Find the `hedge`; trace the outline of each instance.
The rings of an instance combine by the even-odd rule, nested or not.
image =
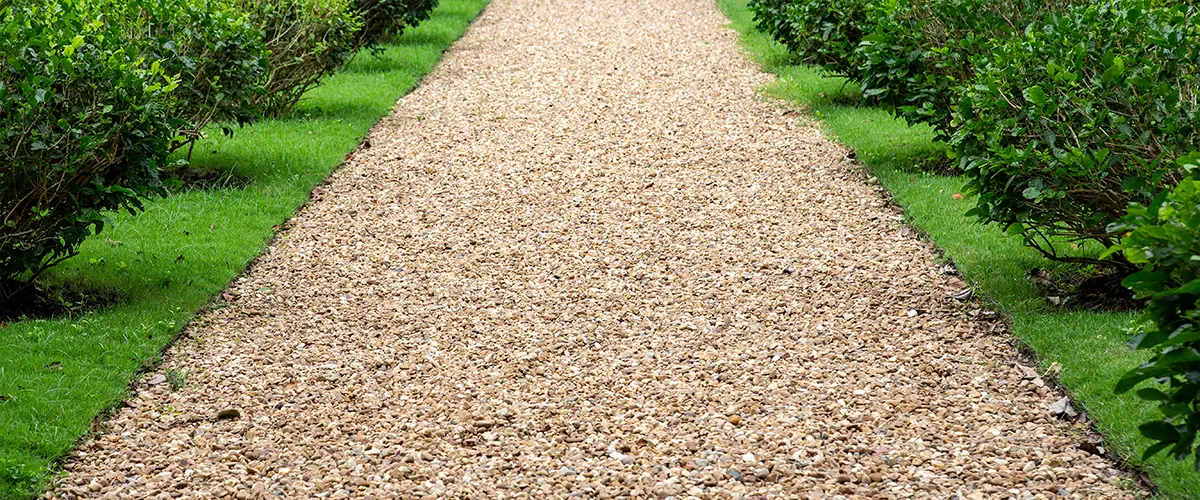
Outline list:
[[[437,0],[355,0],[353,8],[361,20],[361,27],[354,39],[354,49],[366,47],[374,47],[391,39],[401,33],[405,27],[415,26],[422,21],[428,19],[431,12],[437,5]]]
[[[948,141],[978,203],[969,213],[984,222],[1000,224],[1050,259],[1110,268],[1128,277],[1122,282],[1149,305],[1133,332],[1130,346],[1154,352],[1150,360],[1117,382],[1116,392],[1135,391],[1141,398],[1158,402],[1163,418],[1141,425],[1141,433],[1155,442],[1146,457],[1168,450],[1175,459],[1200,459],[1196,441],[1200,426],[1200,154],[1192,153],[1200,143],[1200,28],[1194,3],[1159,0],[1052,1],[1010,0],[881,0],[867,4],[869,22],[859,21],[858,14],[832,16],[850,3],[843,0],[752,0],[757,26],[788,46],[804,62],[860,81],[866,101],[882,105],[909,122],[932,124],[940,138]],[[1084,247],[1089,241],[1110,247],[1107,253],[1063,252],[1061,246]]]
[[[904,0],[875,3],[869,15],[874,21],[871,32],[863,37],[857,52],[858,74],[866,101],[888,108],[911,124],[924,123],[931,125],[942,139],[952,133],[951,118],[960,88],[975,76],[975,66],[990,57],[996,45],[1050,13],[1062,11],[1085,0]]]
[[[354,54],[354,39],[361,26],[361,21],[351,7],[350,0],[228,0],[241,11],[247,13],[252,23],[264,30],[264,40],[269,52],[269,72],[264,86],[265,91],[256,102],[266,116],[277,117],[290,111],[305,92],[319,84],[320,79],[336,70],[351,59]]]
[[[1157,351],[1150,360],[1121,379],[1117,387],[1117,392],[1128,392],[1149,379],[1156,383],[1135,391],[1143,399],[1157,402],[1164,418],[1141,425],[1141,433],[1155,442],[1144,454],[1148,457],[1170,448],[1171,455],[1177,459],[1200,458],[1200,450],[1195,447],[1197,433],[1200,429],[1200,154],[1191,154],[1177,162],[1190,175],[1171,191],[1165,191],[1146,207],[1136,203],[1125,218],[1114,224],[1111,230],[1128,234],[1112,251],[1121,251],[1130,261],[1145,266],[1142,270],[1126,279],[1124,283],[1149,304],[1129,344],[1138,349],[1149,349]]]
[[[359,47],[374,45],[427,18],[437,0],[35,0],[19,3],[0,0],[0,34],[7,41],[0,50],[0,163],[0,302],[9,302],[47,268],[71,256],[86,237],[104,229],[105,213],[114,210],[141,211],[144,197],[165,193],[158,178],[173,150],[192,144],[212,121],[233,124],[289,112],[305,92],[348,61]]]
[[[979,194],[977,207],[970,212],[982,221],[1002,224],[1049,258],[1130,268],[1126,262],[1064,256],[1059,249],[1063,242],[1096,241],[1108,246],[1116,243],[1118,236],[1106,227],[1124,215],[1130,203],[1148,204],[1155,194],[1177,182],[1179,169],[1173,161],[1200,144],[1200,113],[1195,92],[1200,86],[1200,40],[1193,12],[1185,7],[1161,8],[1136,0],[1081,7],[1037,26],[1025,35],[1000,43],[962,95],[955,117],[956,131],[952,141],[971,191]]]
[[[262,114],[253,105],[264,92],[263,83],[267,73],[267,49],[262,40],[262,31],[252,25],[247,16],[214,0],[93,0],[83,4],[90,6],[90,15],[117,24],[125,31],[126,43],[137,50],[139,56],[159,64],[166,74],[176,77],[177,86],[171,94],[165,113],[177,132],[171,149],[191,144],[200,137],[202,129],[212,121],[246,122]]]
[[[127,46],[121,28],[89,18],[80,0],[66,0],[54,3],[6,8],[0,15],[0,58],[0,182],[0,301],[8,300],[27,287],[29,282],[48,267],[75,254],[78,245],[90,234],[102,230],[105,211],[123,209],[135,212],[142,208],[141,198],[161,191],[158,173],[165,162],[173,132],[164,107],[176,85],[159,64],[147,62]]]
[[[864,36],[872,31],[874,23],[872,16],[877,0],[751,0],[749,6],[755,14],[755,20],[760,29],[769,33],[796,54],[801,62],[822,68],[831,75],[847,77],[853,80],[862,79],[861,64],[857,49]]]

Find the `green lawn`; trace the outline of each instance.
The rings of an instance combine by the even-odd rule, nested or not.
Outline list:
[[[215,189],[183,189],[169,197],[148,203],[146,212],[136,217],[116,215],[103,233],[87,242],[79,255],[49,273],[44,281],[121,296],[117,305],[73,319],[19,321],[0,327],[0,499],[32,496],[43,488],[54,466],[91,427],[96,417],[121,402],[132,376],[156,360],[166,344],[265,247],[281,223],[288,219],[382,116],[436,64],[444,50],[461,35],[489,0],[442,0],[431,19],[406,32],[379,58],[363,52],[345,69],[308,94],[293,116],[238,129],[232,139],[215,132],[196,146],[192,164],[250,183]]]
[[[881,109],[856,106],[858,88],[839,79],[823,78],[819,70],[795,64],[784,47],[763,34],[754,31],[752,15],[746,8],[746,0],[717,0],[741,36],[745,49],[764,69],[780,77],[763,92],[802,105],[820,120],[824,132],[851,147],[902,207],[911,225],[927,234],[958,267],[968,281],[1011,320],[1012,334],[1035,351],[1043,369],[1056,363],[1061,366],[1060,382],[1066,386],[1077,405],[1083,405],[1105,436],[1108,449],[1147,472],[1163,498],[1200,498],[1200,475],[1193,471],[1191,463],[1174,462],[1161,455],[1143,463],[1139,457],[1149,443],[1137,431],[1138,424],[1159,417],[1155,406],[1140,401],[1132,394],[1114,396],[1113,387],[1121,374],[1140,363],[1144,356],[1125,347],[1125,328],[1134,316],[1127,314],[1061,311],[1049,306],[1024,276],[1034,266],[1053,270],[1055,266],[1021,244],[1019,238],[1006,237],[997,227],[980,225],[963,215],[974,203],[971,198],[953,199],[966,183],[965,179],[923,173],[912,167],[931,154],[939,154],[929,129],[911,128]]]

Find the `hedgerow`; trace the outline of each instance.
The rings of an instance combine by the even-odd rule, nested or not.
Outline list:
[[[1080,7],[998,45],[961,97],[955,116],[956,131],[952,140],[962,169],[969,179],[969,189],[979,194],[977,207],[970,212],[984,221],[998,223],[1023,236],[1025,242],[1053,259],[1129,267],[1124,259],[1106,260],[1063,256],[1057,248],[1064,241],[1094,240],[1110,247],[1118,237],[1106,227],[1122,216],[1131,201],[1147,205],[1155,194],[1178,180],[1178,167],[1172,162],[1200,142],[1200,110],[1195,92],[1200,86],[1200,44],[1194,14],[1186,7],[1156,8],[1138,0]]]
[[[1052,12],[1061,11],[1083,0],[892,0],[874,3],[869,16],[875,20],[870,33],[862,37],[857,56],[859,78],[867,101],[884,106],[911,124],[924,123],[931,125],[943,139],[951,132],[951,116],[959,88],[975,75],[975,66],[990,56],[995,46],[1016,33],[1020,33],[1032,22]]]
[[[798,0],[748,0],[748,7],[754,16],[754,21],[758,29],[767,34],[793,51],[798,50],[792,19],[789,11]]]
[[[769,33],[796,54],[801,62],[822,68],[828,73],[856,80],[862,77],[857,49],[864,36],[874,29],[873,8],[879,0],[752,0],[749,5],[755,15],[755,19],[760,29]]]
[[[231,123],[287,113],[306,92],[350,59],[360,46],[379,43],[428,17],[437,0],[35,0],[19,3],[0,0],[4,66],[0,78],[0,162],[0,301],[12,298],[45,269],[72,255],[87,236],[103,229],[105,212],[116,210],[141,211],[143,198],[163,191],[158,177],[171,151],[194,142],[212,121]]]
[[[1200,154],[1192,154],[1177,161],[1188,176],[1173,189],[1157,197],[1147,206],[1136,204],[1130,208],[1126,217],[1111,226],[1110,232],[1128,234],[1112,251],[1121,251],[1129,261],[1144,266],[1142,270],[1123,281],[1140,298],[1148,300],[1148,307],[1130,344],[1133,348],[1157,350],[1149,361],[1124,376],[1118,383],[1117,392],[1128,392],[1148,380],[1153,380],[1155,385],[1137,390],[1139,398],[1158,402],[1163,418],[1140,426],[1142,434],[1157,442],[1144,452],[1146,458],[1171,447],[1170,454],[1177,459],[1200,458],[1200,449],[1195,448],[1197,433],[1200,429]]]
[[[1127,277],[1123,283],[1148,305],[1129,345],[1154,352],[1149,361],[1124,376],[1115,387],[1118,393],[1136,390],[1138,397],[1158,402],[1163,418],[1141,425],[1141,433],[1155,442],[1145,453],[1146,458],[1166,450],[1177,459],[1195,458],[1200,469],[1200,318],[1200,153],[1185,154],[1200,145],[1200,29],[1193,1],[1129,0],[1035,2],[1028,0],[881,0],[868,6],[872,22],[851,56],[842,45],[822,45],[846,17],[823,21],[837,0],[752,0],[757,26],[785,44],[804,62],[829,69],[856,59],[859,68],[837,73],[859,79],[866,101],[881,104],[910,123],[927,123],[948,141],[979,202],[970,213],[984,221],[1000,224],[1051,259],[1112,267]],[[1089,241],[1110,246],[1110,251],[1095,258],[1063,255],[1059,246]],[[823,47],[837,47],[839,58],[829,58]],[[839,40],[854,43],[854,36],[842,35]]]
[[[43,270],[72,255],[84,239],[104,226],[104,212],[122,209],[132,212],[142,210],[141,198],[161,192],[158,174],[165,161],[173,130],[164,107],[176,85],[158,63],[147,62],[127,46],[122,28],[90,18],[77,1],[66,1],[6,8],[0,14],[0,86],[0,263],[0,302],[12,298]]]
[[[255,102],[266,116],[279,116],[289,112],[306,92],[319,84],[320,79],[336,70],[354,56],[355,37],[361,26],[361,21],[348,0],[229,0],[234,7],[247,14],[252,24],[263,30],[265,44],[269,51],[269,72],[262,93]]]
[[[355,0],[353,7],[361,22],[361,26],[354,39],[354,48],[374,47],[389,40],[401,33],[404,28],[414,26],[429,18],[430,13],[437,5],[437,0]]]
[[[251,24],[247,16],[216,0],[113,0],[101,2],[92,0],[97,17],[106,17],[124,28],[130,45],[136,47],[140,56],[158,63],[166,74],[177,76],[177,85],[171,96],[166,116],[176,128],[176,137],[172,144],[172,149],[192,143],[200,137],[201,130],[213,120],[246,122],[261,114],[255,107],[255,102],[265,91],[263,85],[268,69],[268,52],[263,40],[263,32]]]

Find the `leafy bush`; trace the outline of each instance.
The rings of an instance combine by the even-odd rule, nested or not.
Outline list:
[[[969,179],[968,189],[979,194],[978,205],[969,213],[1023,235],[1025,242],[1052,259],[1096,263],[1128,268],[1123,258],[1112,261],[1064,257],[1055,249],[1056,236],[1074,241],[1093,240],[1110,247],[1117,238],[1106,226],[1123,216],[1130,202],[1149,203],[1154,194],[1178,180],[1178,167],[1170,161],[1195,147],[1200,139],[1200,117],[1195,90],[1200,87],[1200,40],[1193,15],[1187,8],[1152,8],[1137,0],[1078,8],[1029,30],[1027,34],[1001,44],[962,96],[954,119],[958,130],[952,140],[962,169]]]
[[[754,16],[754,21],[758,29],[786,46],[793,51],[797,51],[796,40],[790,10],[795,2],[800,0],[748,0],[748,7]]]
[[[215,119],[244,122],[258,115],[254,108],[255,101],[264,91],[262,86],[267,74],[267,53],[262,31],[252,26],[246,16],[217,0],[75,0],[68,5],[89,19],[111,25],[120,32],[128,53],[159,65],[166,74],[178,77],[177,85],[164,111],[178,134],[171,145],[174,150],[198,139],[202,128]],[[56,0],[33,0],[33,4],[46,7]]]
[[[754,13],[759,29],[770,34],[796,54],[801,62],[822,68],[829,73],[857,80],[861,77],[857,49],[863,37],[874,28],[870,9],[878,0],[752,0],[750,6]]]
[[[289,111],[299,100],[304,93],[317,85],[321,78],[333,72],[353,57],[355,36],[362,24],[348,0],[228,0],[235,7],[248,14],[252,24],[261,28],[265,33],[264,40],[269,51],[269,73],[264,85],[265,91],[256,101],[266,116],[279,116]]]
[[[160,66],[135,57],[126,47],[123,33],[115,26],[88,17],[77,1],[64,0],[39,6],[9,7],[0,16],[0,94],[0,302],[14,296],[44,269],[74,254],[79,244],[94,231],[100,231],[105,221],[101,212],[122,209],[136,212],[142,208],[140,199],[160,191],[159,174],[173,130],[164,115],[164,102],[175,87]]]
[[[414,26],[429,18],[431,12],[437,5],[437,0],[355,0],[354,8],[361,21],[361,27],[355,37],[354,48],[373,47],[389,40],[400,33],[405,27]]]
[[[975,65],[991,53],[996,44],[1023,30],[1028,24],[1050,12],[1064,10],[1073,4],[1081,4],[1088,0],[892,0],[877,3],[869,15],[876,20],[871,32],[862,38],[857,57],[861,66],[858,70],[865,99],[891,110],[911,124],[928,123],[944,138],[949,135],[952,113],[958,88],[973,77]]]
[[[241,122],[248,121],[259,114],[254,108],[255,101],[264,93],[263,83],[267,75],[268,53],[263,40],[263,32],[252,25],[246,15],[214,0],[113,0],[101,2],[93,0],[94,5],[101,8],[97,13],[105,14],[124,28],[131,45],[136,46],[139,54],[150,61],[156,61],[167,74],[179,76],[167,113],[177,132],[174,149],[199,139],[201,129],[214,119]]]
[[[1123,281],[1138,297],[1150,300],[1139,332],[1129,343],[1137,349],[1154,349],[1158,351],[1148,362],[1125,375],[1118,383],[1117,393],[1127,392],[1146,380],[1154,379],[1159,386],[1142,388],[1136,392],[1143,399],[1157,401],[1164,418],[1140,426],[1142,434],[1157,442],[1144,453],[1148,457],[1169,448],[1176,459],[1185,459],[1193,455],[1200,457],[1200,450],[1193,451],[1200,426],[1200,154],[1194,154],[1180,160],[1179,164],[1192,175],[1184,180],[1173,190],[1158,196],[1149,206],[1133,205],[1125,218],[1112,226],[1111,232],[1128,232],[1126,237],[1112,251],[1121,250],[1130,261],[1145,267]]]

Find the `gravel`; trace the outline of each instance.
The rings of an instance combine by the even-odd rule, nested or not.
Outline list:
[[[1139,494],[1108,459],[1082,450],[1083,425],[1055,419],[1047,408],[1063,396],[1030,380],[992,314],[949,297],[960,290],[859,168],[798,113],[755,94],[769,79],[740,53],[735,35],[710,0],[495,0],[435,72],[372,132],[366,147],[329,181],[248,272],[225,293],[226,307],[204,313],[172,348],[161,369],[138,382],[129,404],[71,456],[52,496],[174,497],[596,497],[679,498],[875,496],[949,498],[1118,498]],[[187,376],[179,391],[155,380],[172,368]]]

